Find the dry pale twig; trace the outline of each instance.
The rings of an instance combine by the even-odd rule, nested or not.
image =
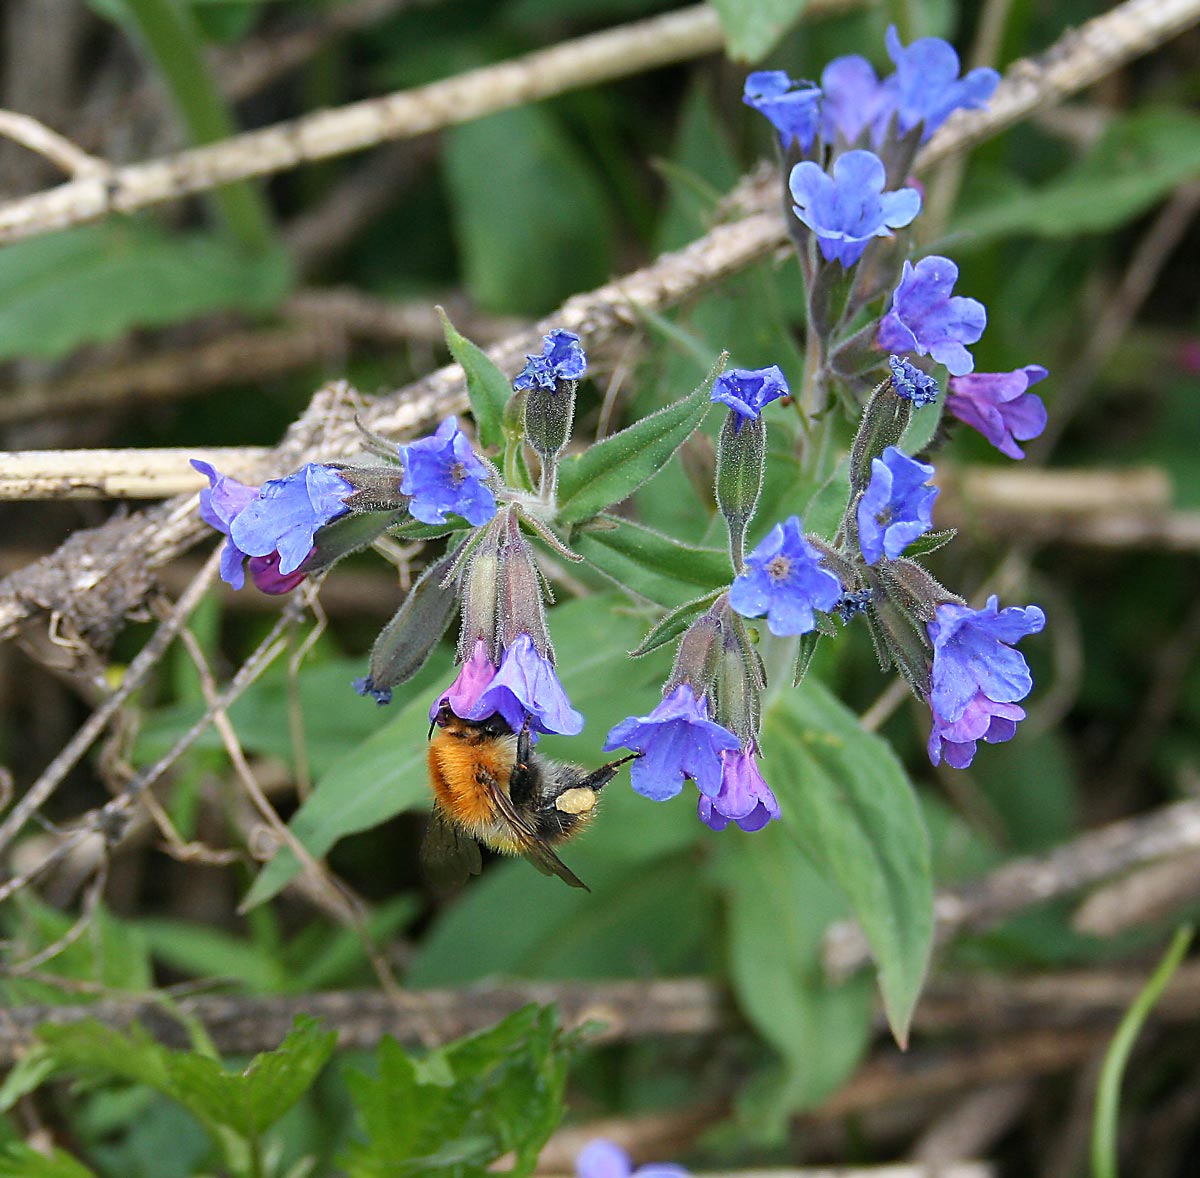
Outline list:
[[[110,171],[109,165],[84,151],[69,140],[30,116],[9,110],[0,110],[0,135],[20,144],[49,160],[69,175],[79,178],[102,176]]]
[[[1042,856],[1015,859],[980,880],[938,893],[935,899],[935,944],[943,944],[962,933],[983,931],[1016,912],[1073,893],[1098,882],[1114,878],[1130,868],[1200,849],[1200,802],[1188,800],[1088,832]],[[870,952],[860,926],[854,921],[843,921],[830,927],[825,937],[824,958],[827,971],[835,978],[842,978],[869,962]]]

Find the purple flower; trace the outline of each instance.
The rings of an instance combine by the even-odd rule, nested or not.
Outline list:
[[[722,751],[722,778],[719,790],[715,797],[700,796],[698,807],[698,818],[715,831],[722,831],[732,819],[746,832],[758,831],[780,815],[780,808],[773,793],[763,778],[756,762],[757,748],[751,743],[740,751]]]
[[[583,1148],[576,1158],[575,1169],[577,1178],[689,1178],[689,1172],[675,1164],[653,1163],[639,1167],[635,1170],[628,1154],[614,1143],[603,1139],[595,1139]]]
[[[259,591],[271,595],[282,595],[289,592],[306,579],[307,573],[303,571],[294,571],[285,575],[278,570],[282,556],[276,551],[263,556],[250,556],[247,566],[252,580]]]
[[[1017,443],[1038,437],[1045,428],[1048,415],[1040,397],[1026,390],[1049,375],[1044,367],[1033,364],[1007,373],[980,373],[954,377],[950,380],[946,408],[952,415],[978,431],[1003,454],[1014,459],[1023,459],[1025,455]]]
[[[824,139],[832,145],[839,135],[847,144],[853,144],[865,130],[875,124],[884,108],[887,95],[870,62],[859,54],[835,58],[827,64],[821,76],[821,131]]]
[[[821,252],[826,261],[839,261],[847,269],[859,259],[873,237],[890,235],[891,230],[909,225],[921,209],[921,196],[914,187],[883,193],[886,178],[884,166],[877,156],[866,150],[853,150],[839,156],[834,163],[832,177],[813,161],[803,161],[792,169],[789,182],[796,216],[816,235]]]
[[[474,526],[480,526],[492,518],[497,510],[493,491],[485,483],[489,469],[475,454],[465,434],[458,429],[456,417],[444,420],[433,435],[399,448],[404,470],[400,488],[403,494],[412,496],[408,511],[415,519],[428,524],[445,524],[447,511],[456,513]]]
[[[799,144],[800,150],[805,151],[811,146],[817,132],[820,115],[821,90],[810,83],[793,81],[784,71],[758,71],[748,75],[744,84],[743,102],[765,116],[778,132],[782,148],[786,152],[794,140]]]
[[[881,321],[877,336],[878,345],[886,352],[929,354],[957,377],[971,372],[975,361],[964,345],[975,343],[981,337],[987,321],[986,309],[978,300],[950,294],[958,278],[958,267],[948,258],[932,255],[920,260],[915,267],[906,260],[900,282],[893,295],[892,307]]]
[[[551,662],[537,650],[529,634],[521,633],[503,653],[500,668],[491,680],[479,693],[473,706],[467,708],[465,719],[480,720],[498,712],[514,732],[520,731],[528,720],[531,731],[575,735],[583,729],[584,717],[573,708]],[[461,688],[466,693],[474,689],[472,681]]]
[[[586,356],[580,345],[580,337],[576,334],[563,329],[554,329],[545,337],[542,355],[526,355],[527,362],[521,373],[514,379],[513,387],[516,391],[538,387],[551,391],[556,390],[559,381],[578,381],[586,371]]]
[[[483,690],[491,684],[498,670],[489,657],[484,639],[477,639],[471,655],[461,666],[458,674],[449,688],[436,698],[429,711],[430,722],[435,720],[443,703],[448,704],[452,712],[461,718],[469,718]],[[514,727],[514,731],[519,730],[523,721],[523,716],[521,722]]]
[[[209,479],[210,486],[199,494],[199,514],[204,521],[228,537],[221,556],[220,577],[232,587],[240,590],[244,585],[244,562],[248,555],[237,546],[230,533],[233,520],[258,496],[259,488],[246,485],[228,476],[220,475],[211,464],[201,460],[192,459],[191,466]]]
[[[898,134],[903,135],[919,124],[923,124],[921,140],[926,141],[954,110],[961,108],[985,108],[1000,81],[1000,75],[991,68],[978,68],[959,78],[959,59],[955,50],[946,41],[931,37],[918,39],[907,47],[902,46],[895,26],[889,26],[886,35],[887,50],[896,67],[895,73],[883,82],[888,112],[895,110]]]
[[[890,560],[897,559],[907,545],[932,528],[932,505],[939,489],[927,485],[934,472],[933,466],[921,463],[907,456],[893,445],[883,451],[882,458],[873,458],[871,479],[858,504],[857,519],[860,546],[864,560],[872,566],[885,556]]]
[[[720,789],[722,778],[721,751],[738,749],[739,742],[732,732],[708,719],[705,698],[698,699],[690,685],[681,683],[646,716],[628,718],[615,725],[609,733],[604,746],[605,752],[623,747],[644,754],[632,764],[631,779],[634,790],[653,801],[662,801],[679,794],[685,779],[694,780],[703,795],[715,796]]]
[[[933,403],[938,395],[939,387],[936,379],[925,373],[907,360],[895,355],[889,355],[889,364],[893,377],[894,387],[896,394],[911,401],[918,408]]]
[[[778,398],[790,395],[790,389],[778,365],[757,370],[734,369],[717,377],[712,387],[710,401],[726,404],[738,417],[737,426],[739,429],[743,419],[757,419],[765,406]]]
[[[343,500],[353,494],[353,487],[332,468],[311,463],[282,479],[270,480],[260,488],[257,497],[238,513],[230,527],[230,535],[240,550],[252,556],[264,557],[279,552],[278,574],[288,574],[299,568],[312,552],[314,536],[319,528],[348,511]]]
[[[1026,716],[1019,703],[1032,689],[1032,679],[1024,657],[1009,645],[1044,628],[1045,614],[1038,606],[998,608],[995,594],[981,611],[953,603],[942,603],[927,628],[934,650],[929,701],[932,713],[932,726],[927,749],[933,765],[939,764],[943,753],[949,766],[965,769],[972,762],[978,739],[997,744],[1012,739],[1017,722]]]
[[[837,576],[821,565],[821,554],[803,537],[799,518],[793,515],[773,528],[766,537],[746,558],[747,569],[734,579],[730,592],[730,604],[737,613],[749,618],[766,615],[770,632],[778,636],[801,634],[815,629],[814,609],[826,611],[833,609],[843,595],[843,588]]]

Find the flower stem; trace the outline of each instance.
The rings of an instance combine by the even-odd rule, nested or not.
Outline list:
[[[1120,1088],[1123,1073],[1137,1035],[1153,1007],[1170,981],[1190,945],[1194,931],[1193,926],[1185,924],[1178,928],[1166,952],[1152,976],[1125,1014],[1105,1056],[1098,1086],[1091,1142],[1092,1178],[1117,1178],[1117,1140]]]
[[[202,144],[230,138],[237,130],[234,120],[207,67],[201,51],[201,35],[187,8],[170,0],[127,0],[127,7],[178,108],[193,143]],[[275,231],[269,208],[261,190],[250,181],[239,181],[215,189],[212,197],[228,231],[249,251],[264,252],[275,243]]]

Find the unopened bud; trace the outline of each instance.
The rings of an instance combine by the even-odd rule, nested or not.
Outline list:
[[[412,587],[401,606],[376,639],[371,651],[367,689],[378,701],[383,693],[411,678],[420,670],[449,625],[455,609],[455,596],[451,588],[443,586],[443,579],[453,559],[451,554],[429,565]]]
[[[303,566],[305,573],[313,574],[325,571],[345,556],[367,547],[406,517],[404,510],[393,510],[356,511],[342,516],[319,528],[314,535],[313,551]]]
[[[559,381],[551,391],[535,386],[526,394],[525,411],[525,435],[531,446],[544,461],[553,461],[566,445],[571,433],[578,381]]]
[[[499,553],[503,524],[502,517],[496,516],[483,530],[470,555],[463,580],[462,605],[462,621],[459,638],[458,655],[460,662],[471,656],[478,641],[483,641],[489,654],[495,653],[496,624],[498,607]]]
[[[757,674],[756,653],[750,646],[744,631],[731,620],[725,627],[724,639],[720,653],[716,681],[717,709],[716,720],[738,737],[744,747],[759,738],[760,688]]]
[[[528,635],[538,653],[553,662],[554,653],[545,621],[542,583],[529,543],[521,533],[519,518],[515,510],[511,508],[506,511],[500,555],[497,604],[501,646],[506,649],[523,633]]]
[[[866,490],[871,480],[873,459],[881,457],[886,447],[898,444],[911,420],[913,402],[896,392],[893,377],[889,377],[874,389],[864,409],[851,452],[850,475],[852,493]]]
[[[761,417],[749,418],[730,410],[722,427],[718,440],[715,487],[717,504],[726,521],[730,535],[731,549],[739,558],[744,549],[745,532],[757,506],[764,478],[766,446],[766,426]],[[743,571],[738,566],[735,573]]]
[[[892,593],[877,569],[868,568],[866,574],[871,595],[866,605],[866,615],[880,665],[885,670],[893,666],[917,695],[923,698],[929,694],[932,653],[926,629],[921,619]]]
[[[685,632],[679,642],[671,674],[663,690],[664,697],[682,684],[688,685],[698,699],[707,694],[715,679],[722,650],[722,624],[718,607],[724,608],[719,600],[709,611],[697,618]]]
[[[933,620],[938,606],[949,602],[965,604],[964,600],[947,589],[922,566],[911,559],[901,558],[890,562],[880,570],[882,583],[886,588],[886,592],[902,607],[925,623]]]

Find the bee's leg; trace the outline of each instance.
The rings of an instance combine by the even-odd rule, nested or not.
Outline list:
[[[575,788],[589,788],[598,793],[613,779],[621,766],[642,756],[642,752],[635,752],[599,767],[580,780],[574,783]]]
[[[516,761],[509,776],[509,796],[515,803],[522,804],[532,798],[537,776],[530,769],[532,750],[528,716],[518,736],[517,742]]]

